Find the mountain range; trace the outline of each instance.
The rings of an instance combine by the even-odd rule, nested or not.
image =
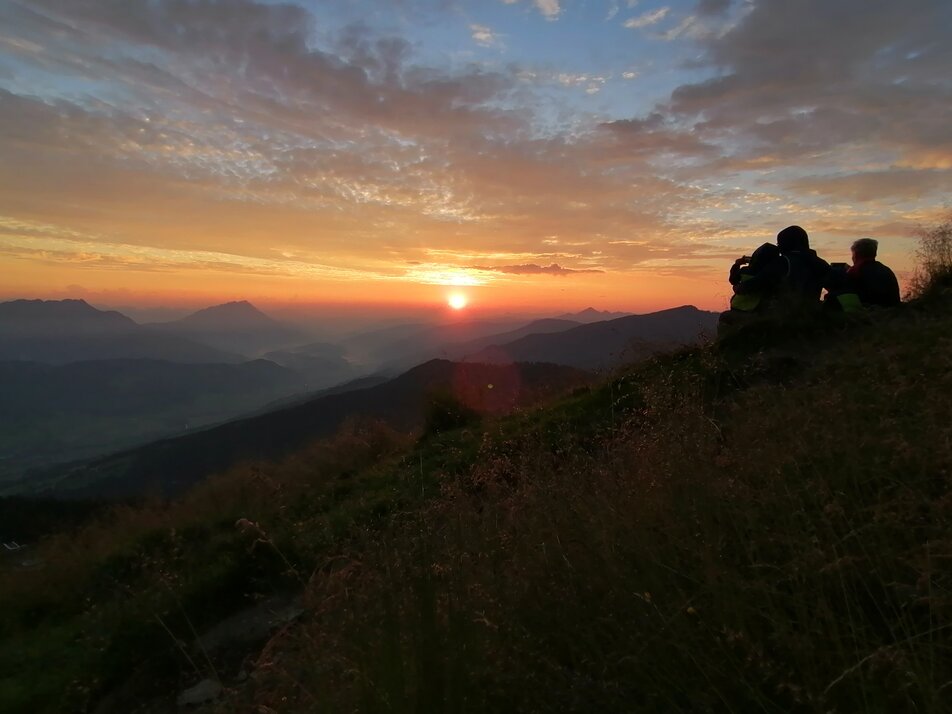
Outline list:
[[[234,451],[265,457],[290,439],[296,444],[334,432],[346,415],[381,419],[401,429],[418,426],[425,392],[444,384],[450,371],[491,369],[494,400],[525,387],[532,395],[545,390],[535,376],[546,373],[558,384],[581,370],[594,371],[636,360],[673,345],[688,344],[713,331],[717,315],[686,306],[659,312],[590,322],[606,315],[590,308],[570,316],[577,319],[548,318],[530,322],[466,320],[440,325],[398,325],[352,336],[340,344],[312,341],[306,333],[277,322],[244,300],[211,307],[174,322],[140,325],[119,312],[98,310],[82,300],[0,302],[0,479],[6,490],[31,489],[38,482],[21,478],[26,472],[58,479],[64,472],[56,464],[98,459],[93,465],[71,467],[70,489],[80,483],[111,483],[116,476],[124,487],[103,487],[102,493],[143,493],[142,488],[129,488],[128,473],[145,473],[162,492],[177,492],[182,486],[164,484],[156,470],[163,464],[183,473],[182,484],[229,462],[213,456]],[[103,457],[108,453],[244,416],[249,414],[260,433],[225,424],[210,437],[185,434],[184,447],[146,446],[142,457]],[[217,433],[241,432],[236,446],[221,446]],[[188,445],[210,439],[210,456]],[[242,355],[258,352],[265,359],[247,362]],[[299,408],[300,426],[285,415]],[[532,363],[547,363],[547,369],[528,367]],[[355,365],[355,354],[368,362]]]
[[[56,364],[90,360],[143,358],[188,363],[233,363],[243,361],[241,356],[180,336],[155,332],[116,312],[98,310],[82,300],[43,301],[39,300],[17,300],[0,304],[0,360],[34,361]]]

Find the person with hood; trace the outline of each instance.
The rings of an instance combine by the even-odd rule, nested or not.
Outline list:
[[[739,293],[737,286],[754,280],[761,272],[771,269],[776,262],[782,260],[779,250],[776,246],[770,243],[764,243],[749,256],[745,256],[736,260],[730,269],[729,282],[734,288],[734,293],[729,304],[732,311],[751,312],[767,309],[775,291],[768,289],[756,292],[748,291]]]
[[[830,266],[810,248],[808,234],[802,227],[794,225],[781,230],[777,235],[777,245],[781,258],[770,263],[754,277],[734,286],[735,292],[739,294],[745,294],[769,292],[776,295],[779,301],[791,306],[818,305],[821,293],[828,278]]]
[[[720,314],[718,324],[718,335],[724,335],[728,331],[752,320],[757,315],[769,310],[775,297],[776,290],[769,283],[765,283],[763,289],[739,291],[738,287],[755,280],[764,272],[784,272],[787,264],[783,262],[783,271],[777,271],[776,263],[783,261],[777,246],[770,243],[764,243],[749,256],[744,256],[736,260],[730,269],[729,280],[735,291],[730,301],[730,309]]]

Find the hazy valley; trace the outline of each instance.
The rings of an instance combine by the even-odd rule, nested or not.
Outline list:
[[[479,372],[478,363],[501,365],[487,371],[486,383],[499,382],[498,395],[504,392],[505,373],[515,374],[518,384],[508,408],[530,403],[530,397],[585,380],[576,370],[603,370],[675,345],[690,343],[713,331],[714,315],[688,307],[645,315],[621,316],[593,311],[529,321],[456,319],[441,324],[403,323],[342,336],[336,342],[314,341],[315,333],[271,318],[246,301],[208,307],[171,322],[140,324],[116,311],[98,310],[82,300],[19,301],[0,304],[0,494],[53,490],[64,495],[139,495],[176,492],[240,458],[275,457],[313,437],[332,434],[348,418],[380,419],[397,429],[410,430],[422,424],[424,402],[432,392],[452,390],[454,375]],[[138,452],[129,448],[168,437],[178,437]],[[248,419],[203,433],[209,426],[253,414]],[[174,471],[175,482],[163,482]]]

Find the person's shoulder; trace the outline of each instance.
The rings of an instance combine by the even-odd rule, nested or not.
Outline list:
[[[820,269],[829,269],[830,265],[827,261],[818,255],[817,255],[815,251],[811,251],[810,257],[812,262],[814,266]]]
[[[878,260],[874,260],[869,262],[864,266],[868,272],[873,272],[885,275],[894,275],[894,271],[888,266]]]

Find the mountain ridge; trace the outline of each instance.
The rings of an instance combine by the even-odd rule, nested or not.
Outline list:
[[[270,412],[235,419],[191,433],[165,439],[84,463],[37,470],[21,483],[33,493],[66,498],[124,498],[158,494],[178,495],[205,477],[228,468],[239,460],[277,458],[315,439],[332,435],[349,418],[378,419],[398,430],[409,430],[421,426],[426,404],[434,391],[448,390],[479,413],[500,414],[535,401],[545,394],[553,394],[589,382],[590,376],[571,367],[550,364],[482,365],[433,359],[383,383],[357,390],[331,393]]]
[[[31,361],[58,364],[91,360],[133,358],[166,360],[187,363],[232,363],[242,361],[240,356],[181,337],[157,334],[117,311],[101,311],[82,300],[18,300],[0,303],[0,360]]]
[[[624,316],[610,320],[593,322],[550,334],[530,334],[505,344],[490,346],[466,358],[473,361],[500,364],[511,362],[544,360],[588,370],[600,370],[638,360],[673,347],[694,343],[715,332],[718,313],[700,310],[691,304],[654,312]]]
[[[169,322],[149,323],[146,327],[156,332],[173,335],[204,344],[215,349],[240,354],[250,358],[256,358],[269,351],[273,351],[302,343],[309,339],[308,335],[271,317],[246,300],[239,300],[203,308],[177,320]]]

